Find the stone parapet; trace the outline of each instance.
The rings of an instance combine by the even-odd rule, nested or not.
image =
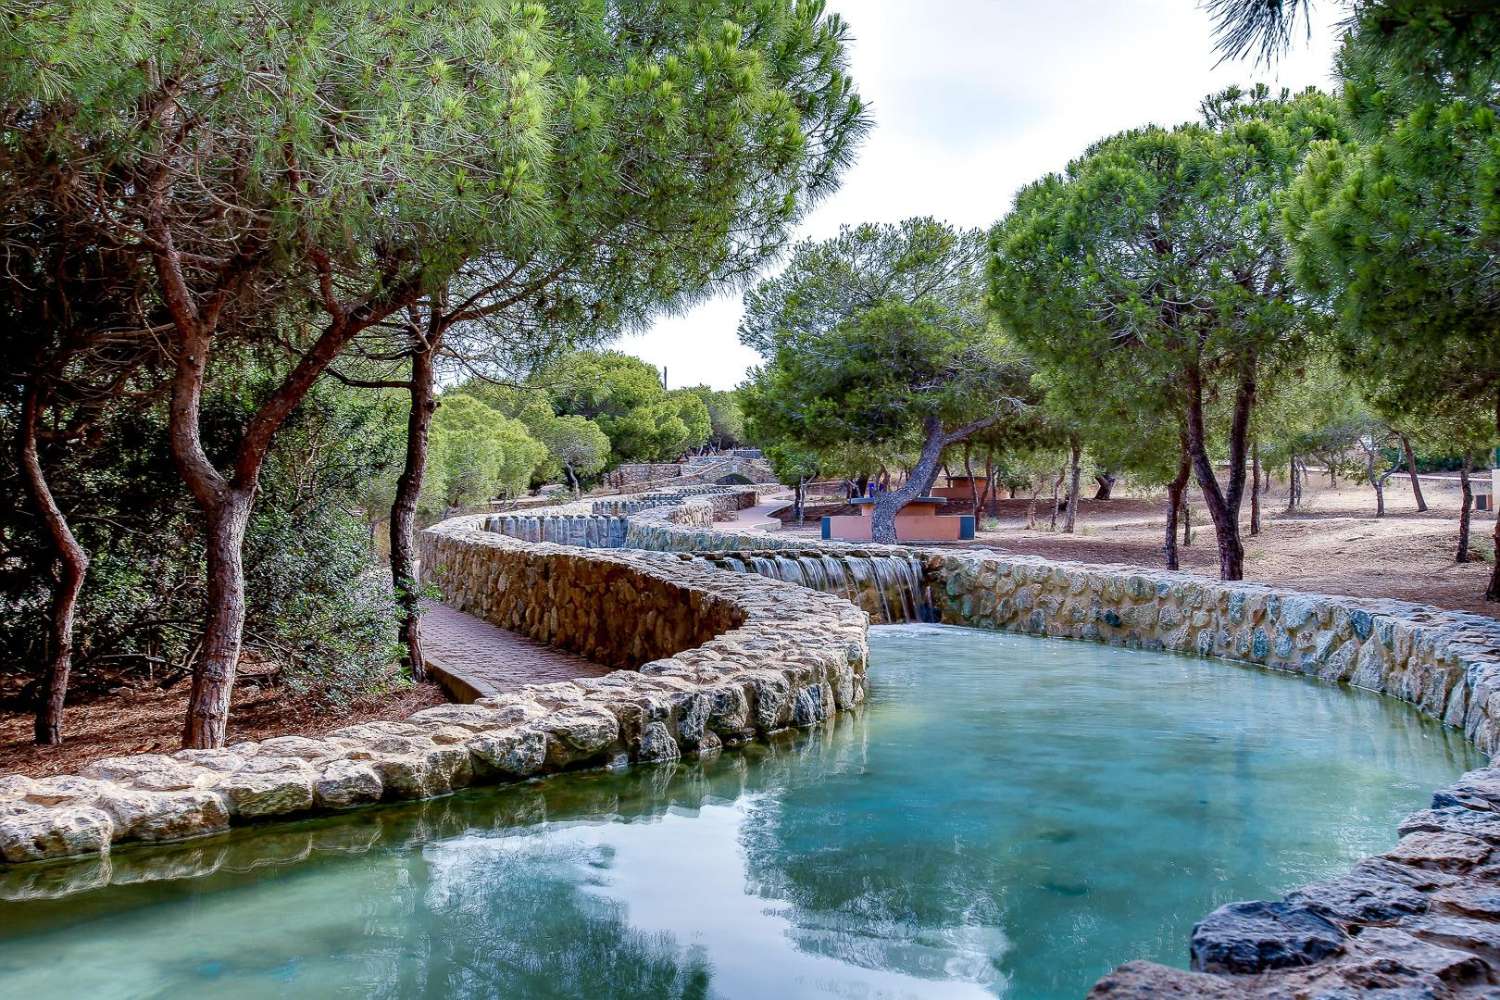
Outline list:
[[[401,721],[365,723],[315,738],[290,736],[214,750],[114,757],[93,762],[78,776],[33,779],[13,774],[0,779],[0,861],[9,864],[106,853],[117,843],[173,841],[219,833],[233,826],[378,802],[429,798],[474,784],[513,781],[568,769],[634,761],[669,760],[820,722],[862,703],[865,693],[867,616],[839,598],[753,575],[723,573],[661,553],[593,550],[522,541],[483,530],[484,514],[452,519],[424,531],[420,540],[425,580],[438,586],[450,604],[495,623],[621,669],[602,677],[531,686],[470,705],[438,706]]]

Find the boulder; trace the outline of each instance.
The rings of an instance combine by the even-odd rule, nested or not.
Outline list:
[[[274,758],[257,758],[247,761],[242,769],[226,773],[215,788],[226,798],[232,815],[255,818],[302,812],[312,808],[314,801],[313,783],[318,773],[301,759],[293,757]]]
[[[117,783],[143,791],[175,791],[197,788],[212,782],[216,776],[215,772],[197,767],[160,754],[144,754],[140,755],[103,758],[87,765],[81,771],[83,776]]]
[[[1466,835],[1492,843],[1500,843],[1500,812],[1474,810],[1461,806],[1447,806],[1440,808],[1422,810],[1409,815],[1402,820],[1398,828],[1399,834],[1403,836],[1413,833],[1453,833]]]
[[[335,760],[324,766],[313,783],[314,803],[320,808],[339,809],[377,801],[383,796],[384,787],[379,775],[369,763],[345,760]]]
[[[106,812],[92,806],[70,805],[43,805],[10,801],[0,804],[0,858],[10,864],[107,852],[114,833],[114,823]]]
[[[28,802],[41,805],[58,805],[62,804],[93,805],[97,800],[104,783],[94,779],[65,775],[35,779],[25,797]]]
[[[1099,980],[1089,992],[1087,1000],[1202,1000],[1247,1000],[1254,994],[1234,983],[1216,976],[1181,970],[1143,961],[1132,961],[1120,966]]]
[[[1482,863],[1490,856],[1490,846],[1482,840],[1462,834],[1439,832],[1416,832],[1404,836],[1397,846],[1383,856],[1387,859],[1419,868],[1431,868],[1443,871],[1462,871]]]
[[[467,750],[481,767],[507,777],[528,777],[541,771],[546,762],[547,742],[546,732],[538,728],[528,726],[510,730],[476,736],[466,744]]]
[[[113,787],[102,791],[97,805],[114,819],[116,840],[168,841],[221,832],[229,827],[229,812],[225,801],[218,793],[202,789],[191,789],[161,792]]]
[[[664,722],[652,722],[642,728],[637,758],[640,762],[665,762],[679,759],[681,755],[680,747]]]
[[[1480,769],[1466,773],[1454,783],[1434,793],[1432,804],[1434,809],[1456,806],[1485,811],[1500,811],[1500,767]]]
[[[1190,962],[1194,971],[1241,974],[1255,974],[1270,970],[1309,965],[1342,952],[1345,934],[1339,927],[1307,906],[1278,902],[1253,901],[1227,904],[1216,910],[1193,928],[1190,939]]]
[[[1365,930],[1350,945],[1351,961],[1339,965],[1342,980],[1360,990],[1387,990],[1392,992],[1378,994],[1384,997],[1446,997],[1445,986],[1487,982],[1489,974],[1486,964],[1471,954],[1419,939],[1403,929],[1378,927]],[[1410,993],[1394,992],[1403,989],[1411,989]]]
[[[620,727],[615,715],[604,708],[586,705],[557,712],[545,720],[545,729],[574,754],[590,756],[606,749],[618,739]]]
[[[1286,896],[1286,903],[1295,907],[1305,907],[1328,919],[1345,923],[1382,923],[1394,921],[1404,916],[1425,912],[1428,907],[1427,897],[1415,889],[1398,882],[1358,873],[1351,874],[1303,886]]]

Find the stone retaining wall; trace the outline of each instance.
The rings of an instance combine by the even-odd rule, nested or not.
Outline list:
[[[625,517],[588,514],[505,514],[487,516],[484,521],[486,530],[530,542],[544,542],[590,548],[616,548],[624,546],[627,522]]]
[[[620,548],[626,546],[628,517],[638,517],[651,524],[665,523],[711,527],[716,516],[755,505],[758,496],[753,488],[699,485],[623,499],[598,500],[587,503],[576,501],[520,514],[512,513],[489,515],[483,522],[486,530],[530,542],[545,542],[589,548]]]
[[[619,498],[609,498],[593,501],[591,509],[592,514],[625,515],[671,505],[682,504],[696,497],[712,498],[716,510],[727,512],[754,506],[757,501],[757,491],[752,487],[713,485],[693,485],[645,494],[640,494]]]
[[[682,476],[683,466],[673,463],[629,463],[618,466],[605,474],[604,481],[611,486],[621,489],[638,488],[646,484]]]
[[[819,722],[862,703],[865,695],[866,616],[842,599],[753,575],[722,573],[665,554],[591,550],[525,542],[483,530],[483,514],[445,521],[421,534],[423,573],[456,607],[623,669],[601,677],[529,687],[470,705],[439,705],[402,721],[359,724],[316,738],[293,736],[211,750],[107,758],[88,765],[79,776],[32,779],[17,775],[0,778],[0,860],[8,864],[108,853],[113,843],[175,841],[222,832],[231,826],[386,801],[428,798],[472,784],[511,781],[567,769],[614,762],[668,760]]]

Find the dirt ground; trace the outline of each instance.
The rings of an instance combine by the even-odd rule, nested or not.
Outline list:
[[[1298,512],[1286,514],[1286,487],[1274,484],[1270,496],[1263,496],[1263,532],[1246,540],[1246,579],[1308,591],[1364,597],[1388,597],[1500,617],[1500,605],[1485,603],[1483,596],[1492,567],[1494,518],[1490,513],[1475,512],[1471,530],[1471,552],[1478,562],[1454,563],[1460,495],[1457,479],[1422,478],[1428,511],[1418,514],[1408,479],[1394,476],[1386,486],[1387,516],[1376,520],[1374,491],[1366,484],[1344,484],[1331,489],[1325,476],[1315,473]],[[1047,531],[1047,517],[1040,517],[1038,529],[1026,530],[1026,500],[1000,500],[1000,518],[987,520],[972,545],[1084,562],[1160,567],[1165,497],[1119,497],[1115,500],[1081,502],[1075,535]],[[1193,509],[1194,544],[1179,551],[1183,569],[1210,575],[1217,574],[1217,552],[1205,509],[1199,503]],[[786,530],[817,537],[816,520]],[[1249,502],[1242,513],[1248,530]]]
[[[39,747],[32,743],[32,715],[0,712],[0,773],[21,773],[32,777],[75,772],[90,760],[121,754],[177,751],[189,686],[185,681],[170,689],[122,690],[107,697],[68,708],[64,744],[56,747]],[[230,718],[229,743],[287,735],[315,736],[342,727],[376,719],[396,719],[447,701],[437,684],[427,683],[334,711],[305,700],[286,697],[272,688],[237,691]]]

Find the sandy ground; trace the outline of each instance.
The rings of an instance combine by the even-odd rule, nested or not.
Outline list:
[[[1330,488],[1324,475],[1315,474],[1298,512],[1287,514],[1285,486],[1276,486],[1263,499],[1263,532],[1246,540],[1246,578],[1316,592],[1367,597],[1389,597],[1500,617],[1500,606],[1483,601],[1493,556],[1493,515],[1476,511],[1471,531],[1471,552],[1482,562],[1454,563],[1460,495],[1456,478],[1442,481],[1424,478],[1423,489],[1429,510],[1418,514],[1408,480],[1397,476],[1386,485],[1387,516],[1376,520],[1374,492],[1368,485],[1353,484]],[[1000,500],[1000,518],[987,521],[972,545],[1084,562],[1160,566],[1165,503],[1162,497],[1122,497],[1109,501],[1082,501],[1075,535],[1050,532],[1043,516],[1037,530],[1026,530],[1026,500]],[[1199,503],[1194,512],[1194,544],[1180,550],[1183,569],[1216,576],[1217,552],[1207,515]],[[816,538],[816,522],[810,517],[808,525],[786,529]],[[1248,530],[1249,502],[1242,513]]]

